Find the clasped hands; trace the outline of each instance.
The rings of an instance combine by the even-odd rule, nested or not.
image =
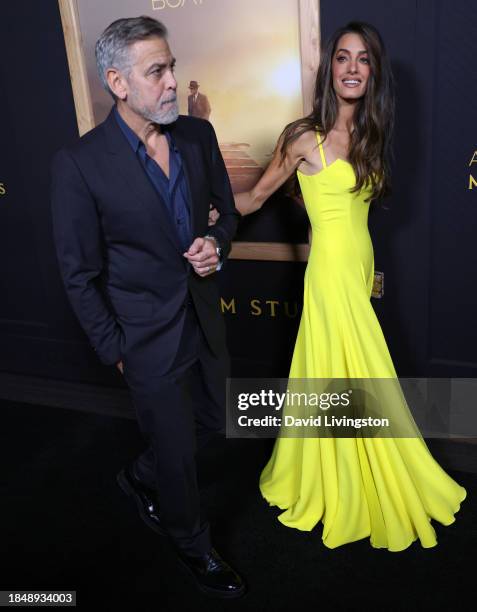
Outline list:
[[[219,262],[219,258],[216,251],[216,245],[215,241],[209,238],[204,238],[198,237],[193,242],[186,253],[184,253],[184,257],[188,259],[194,270],[199,276],[204,277],[215,272]]]

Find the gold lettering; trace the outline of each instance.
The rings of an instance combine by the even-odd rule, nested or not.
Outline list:
[[[469,175],[469,185],[468,189],[471,190],[475,187],[477,186],[477,180],[471,175]]]
[[[6,188],[4,183],[0,183],[0,196],[2,196],[6,195]]]
[[[469,168],[473,163],[477,163],[477,150],[474,152],[469,164]]]
[[[223,298],[221,298],[221,310],[223,314],[225,310],[230,311],[231,309],[232,313],[232,314],[236,314],[236,311],[235,298],[232,298],[230,302],[227,304]]]
[[[298,306],[297,301],[293,303],[294,308],[294,312],[290,314],[289,302],[285,301],[287,302],[284,302],[284,307],[286,316],[290,318],[294,318],[297,316],[298,312]]]
[[[151,0],[152,10],[163,10],[166,8],[176,9],[177,8],[182,8],[185,6],[186,0]],[[202,5],[203,0],[193,0],[193,5]]]
[[[251,313],[252,316],[259,316],[262,314],[262,310],[260,306],[260,300],[256,299],[252,299],[250,303],[250,304],[253,310],[254,309]]]
[[[270,304],[270,307],[271,317],[276,317],[275,306],[279,304],[279,301],[273,300],[268,300],[267,299],[266,304]]]

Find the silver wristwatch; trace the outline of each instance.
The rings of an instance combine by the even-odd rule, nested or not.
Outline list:
[[[213,241],[215,243],[216,253],[219,259],[219,261],[222,261],[222,249],[220,246],[216,237],[211,235],[206,235],[205,234],[204,239],[208,239]]]

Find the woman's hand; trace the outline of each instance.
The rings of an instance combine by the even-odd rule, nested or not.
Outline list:
[[[220,218],[220,214],[215,207],[211,204],[210,203],[209,207],[208,226],[212,226],[216,224],[217,220]]]

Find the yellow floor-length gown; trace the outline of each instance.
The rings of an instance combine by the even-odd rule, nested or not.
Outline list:
[[[269,504],[285,510],[277,518],[286,526],[309,531],[321,520],[323,524],[322,540],[331,549],[369,536],[372,547],[402,551],[418,538],[424,548],[438,544],[431,518],[447,526],[452,523],[466,492],[435,461],[422,438],[297,438],[277,437],[271,457],[260,476],[260,491]],[[373,249],[367,225],[369,205],[365,200],[369,195],[368,187],[355,194],[348,192],[355,184],[354,168],[341,158],[327,165],[320,138],[317,134],[323,169],[313,176],[297,173],[313,233],[312,244],[304,280],[303,310],[290,371],[289,378],[395,378],[396,374],[382,331],[370,301],[374,275]]]

